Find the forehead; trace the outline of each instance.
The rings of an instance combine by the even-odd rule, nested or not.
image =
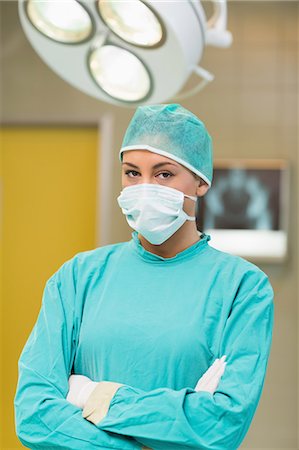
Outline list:
[[[151,164],[156,165],[154,164],[161,163],[169,163],[174,164],[179,167],[183,167],[183,166],[172,159],[158,154],[147,150],[128,150],[123,153],[123,162],[128,162],[133,163],[138,165]]]

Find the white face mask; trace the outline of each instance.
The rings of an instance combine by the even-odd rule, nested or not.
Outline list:
[[[151,243],[157,245],[161,244],[171,236],[184,224],[186,220],[195,221],[195,217],[187,215],[183,209],[184,197],[188,197],[194,201],[196,201],[198,197],[186,195],[182,192],[176,189],[155,184],[139,184],[127,187],[123,189],[120,195],[117,199],[118,203],[126,217],[128,224],[143,236]]]

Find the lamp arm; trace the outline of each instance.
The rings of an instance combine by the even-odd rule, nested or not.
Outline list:
[[[219,47],[229,47],[232,43],[232,35],[227,29],[227,0],[213,0],[214,10],[212,17],[208,20],[207,24],[206,33],[206,44],[209,45]]]
[[[172,99],[175,100],[180,100],[188,98],[196,94],[200,91],[208,84],[212,81],[214,80],[214,75],[203,68],[199,66],[195,66],[192,71],[197,74],[197,75],[201,77],[201,81],[198,84],[198,85],[191,89],[181,93],[181,94],[177,95]]]

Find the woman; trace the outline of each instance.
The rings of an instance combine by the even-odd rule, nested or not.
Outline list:
[[[130,241],[100,248],[79,254],[66,263],[51,277],[46,286],[40,315],[19,360],[19,381],[15,400],[17,432],[22,443],[36,449],[58,448],[71,449],[132,449],[177,450],[181,449],[232,450],[239,447],[249,427],[261,395],[270,348],[273,317],[273,292],[266,275],[254,265],[240,258],[216,250],[208,245],[209,236],[197,232],[195,222],[195,200],[206,193],[212,181],[212,147],[210,137],[203,123],[190,112],[178,105],[158,105],[138,108],[126,133],[120,153],[122,164],[122,191],[117,200],[129,224],[135,230]]]

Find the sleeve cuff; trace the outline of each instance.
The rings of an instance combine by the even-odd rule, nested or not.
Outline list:
[[[123,384],[107,381],[100,381],[90,395],[83,410],[82,415],[84,418],[96,425],[107,415],[110,405],[112,399],[116,392]]]
[[[85,406],[82,413],[83,417],[96,425],[107,415],[110,405],[111,401],[114,396],[116,392],[123,384],[107,381],[102,381],[97,383],[97,385],[91,393],[88,398]],[[140,450],[152,450],[151,448],[144,446]]]

